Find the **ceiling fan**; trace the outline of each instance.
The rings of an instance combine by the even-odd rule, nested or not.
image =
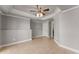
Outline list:
[[[36,10],[29,10],[32,12],[36,12],[36,16],[39,17],[41,17],[47,14],[45,13],[50,10],[48,9],[50,8],[47,8],[45,9],[38,5],[36,5]]]

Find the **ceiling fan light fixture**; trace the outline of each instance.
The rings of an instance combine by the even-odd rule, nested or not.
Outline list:
[[[46,15],[46,14],[49,10],[49,8],[42,8],[41,6],[37,5],[36,6],[36,10],[31,10],[32,12],[36,12],[35,15],[37,17],[42,17]]]
[[[43,13],[37,13],[36,16],[38,17],[42,17],[43,15]]]

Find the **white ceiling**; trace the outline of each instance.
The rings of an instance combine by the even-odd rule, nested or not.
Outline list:
[[[43,8],[49,8],[50,10],[50,11],[46,13],[49,14],[54,13],[54,9],[57,7],[58,7],[62,10],[65,10],[73,7],[77,5],[39,5]],[[36,10],[36,5],[14,5],[14,7],[15,9],[23,11],[31,14],[35,14],[35,12],[30,12],[30,10]]]
[[[37,13],[33,12],[31,12],[29,11],[33,9],[34,10],[38,9],[36,7],[36,5],[0,5],[0,10],[5,14],[14,16],[27,17],[33,19],[37,19],[41,20],[39,19],[44,20],[51,18],[53,17],[51,16],[53,16],[57,13],[62,10],[64,10],[77,6],[75,5],[39,5],[43,8],[49,8],[50,10],[50,11],[46,13],[48,14],[43,17],[36,17],[35,14]],[[56,9],[56,7],[57,7],[57,8]],[[60,9],[61,9],[61,10],[60,11]]]
[[[62,10],[65,10],[71,8],[75,6],[78,6],[76,5],[55,5],[58,7]]]
[[[37,10],[36,5],[15,5],[14,8],[19,10],[24,11],[31,14],[36,14],[36,12],[32,12],[29,10],[36,10],[36,8]],[[53,13],[54,8],[55,10],[55,6],[49,5],[40,5],[41,7],[45,9],[45,8],[49,8],[50,10],[50,11],[46,13],[49,14],[52,12]]]

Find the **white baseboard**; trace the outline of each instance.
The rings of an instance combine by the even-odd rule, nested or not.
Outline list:
[[[26,40],[15,42],[7,44],[1,45],[0,48],[9,46],[22,43],[25,42],[31,41],[33,39],[28,39],[30,40]]]
[[[58,46],[59,46],[66,49],[71,51],[75,53],[79,53],[79,50],[74,49],[70,47],[63,45],[56,40],[54,38],[54,40]]]
[[[40,35],[42,36],[51,37],[48,35]]]
[[[48,37],[50,36],[39,35],[40,36],[31,37],[33,38],[44,37]]]
[[[40,35],[38,36],[31,37],[33,38],[42,37],[42,35]]]

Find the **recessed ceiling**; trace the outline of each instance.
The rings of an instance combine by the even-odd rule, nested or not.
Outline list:
[[[19,10],[32,14],[36,14],[36,12],[30,12],[30,10],[37,10],[37,9],[36,5],[17,5],[13,7],[18,10]],[[51,9],[47,12],[46,13],[46,14],[50,14],[52,12],[53,13],[54,8],[55,10],[55,6],[49,5],[41,5],[39,6],[43,8],[43,9],[47,8]]]
[[[54,13],[54,9],[57,7],[61,9],[61,10],[65,10],[72,7],[73,7],[77,5],[38,5],[41,6],[43,8],[49,8],[51,10],[46,13],[47,15],[53,13]],[[37,10],[36,5],[14,5],[14,8],[18,10],[23,11],[27,13],[29,13],[35,15],[37,13],[33,12],[30,12],[30,10],[36,10],[36,8]]]

